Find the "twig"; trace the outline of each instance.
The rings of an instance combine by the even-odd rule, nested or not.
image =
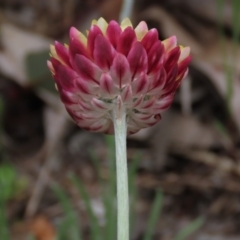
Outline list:
[[[185,115],[190,115],[192,111],[191,106],[191,80],[189,76],[185,79],[184,79],[180,87],[180,97],[182,112]]]
[[[65,113],[63,109],[57,112],[51,108],[47,108],[45,112],[45,122],[46,140],[45,145],[46,149],[45,162],[40,170],[38,178],[36,182],[31,196],[27,204],[26,211],[25,213],[26,217],[32,217],[36,212],[40,203],[42,195],[47,184],[49,179],[49,176],[58,158],[57,153],[57,148],[66,130],[67,123],[69,122]]]
[[[240,164],[237,163],[239,162],[234,162],[231,158],[224,156],[220,156],[218,155],[205,150],[197,150],[172,147],[171,149],[171,153],[178,154],[190,160],[203,163],[210,166],[214,167],[219,170],[226,173],[234,173],[240,176]]]

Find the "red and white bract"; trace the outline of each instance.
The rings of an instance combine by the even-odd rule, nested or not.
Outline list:
[[[124,19],[120,26],[117,22],[112,21],[108,24],[102,17],[98,21],[94,20],[90,29],[86,37],[73,26],[70,30],[70,41],[69,45],[63,45],[57,42],[51,48],[51,58],[48,62],[48,66],[52,73],[62,100],[68,112],[80,127],[89,131],[98,132],[102,132],[110,134],[114,133],[113,126],[113,119],[112,110],[114,106],[120,99],[127,112],[127,134],[137,133],[140,129],[155,125],[161,118],[161,113],[169,107],[173,100],[174,95],[182,80],[187,75],[188,69],[188,65],[191,59],[189,47],[177,46],[177,41],[175,36],[169,38],[163,41],[159,41],[157,29],[153,29],[149,30],[145,22],[140,22],[138,26],[134,29],[129,19]]]

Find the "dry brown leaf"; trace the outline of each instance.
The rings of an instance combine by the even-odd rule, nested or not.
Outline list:
[[[107,21],[114,20],[118,21],[119,20],[119,16],[121,9],[123,0],[114,0],[116,1],[109,0],[105,0],[100,8],[100,12],[101,14]]]
[[[180,146],[183,148],[190,148],[195,147],[203,149],[207,149],[218,144],[228,149],[231,145],[231,140],[226,136],[221,135],[214,126],[210,123],[201,123],[197,117],[193,116],[184,116],[172,110],[168,110],[165,114],[164,112],[162,119],[159,124],[151,128],[141,130],[140,132],[132,136],[130,138],[141,140],[147,140],[147,139],[151,142],[153,149],[151,153],[153,159],[155,163],[155,167],[160,167],[165,164],[166,156],[171,146]]]
[[[60,104],[58,111],[55,110],[49,107],[45,109],[44,120],[45,129],[46,133],[46,139],[44,144],[45,150],[45,159],[44,163],[39,171],[38,178],[36,182],[31,196],[27,204],[26,211],[26,217],[32,217],[36,212],[38,207],[41,200],[42,195],[47,184],[50,181],[49,176],[55,165],[58,159],[57,154],[57,150],[60,143],[68,127],[69,122],[64,108]]]
[[[30,225],[30,230],[33,235],[36,239],[37,240],[54,240],[56,236],[56,232],[53,226],[48,219],[44,216],[39,216],[35,218]]]
[[[218,10],[219,6],[218,5],[218,1],[212,0],[201,0],[201,4],[200,5],[198,0],[175,0],[173,1],[172,1],[174,6],[177,7],[181,7],[183,8],[195,16],[201,17],[203,19],[212,21],[216,23],[217,24],[219,16],[218,15]],[[233,14],[232,6],[232,2],[231,0],[223,1],[222,17],[224,24],[231,26],[232,22],[232,12]]]
[[[32,52],[36,52],[48,49],[51,42],[50,40],[40,35],[31,33],[16,27],[10,24],[5,23],[1,25],[1,41],[3,49],[0,53],[0,71],[5,75],[17,81],[20,85],[24,86],[28,85],[28,83],[25,68],[25,59],[26,55]]]
[[[218,155],[205,150],[197,150],[182,148],[175,146],[171,148],[171,152],[177,154],[178,154],[192,161],[201,162],[222,172],[229,173],[235,173],[235,174],[240,176],[240,165],[238,162],[234,162],[231,158],[223,156]]]
[[[158,22],[159,22],[159,26],[162,31],[163,31],[164,37],[169,37],[173,35],[176,35],[179,43],[184,45],[185,46],[189,46],[191,47],[191,51],[195,56],[195,54],[199,54],[202,52],[202,48],[194,38],[178,23],[174,17],[167,13],[165,10],[158,6],[152,6],[147,9],[147,10],[140,14],[140,18],[146,20],[154,20]]]
[[[222,97],[226,99],[227,94],[228,82],[227,84],[228,79],[226,78],[226,74],[225,74],[223,65],[212,64],[206,60],[195,59],[195,63],[197,67],[209,78],[216,88]],[[240,131],[240,109],[239,105],[240,101],[240,80],[239,82],[240,70],[239,72],[235,74],[233,80],[232,78],[233,90],[232,97],[230,102],[231,112],[233,118],[237,127],[238,127],[238,131]],[[239,63],[240,59],[236,61]]]

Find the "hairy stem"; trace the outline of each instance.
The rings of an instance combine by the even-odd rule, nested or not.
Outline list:
[[[129,207],[128,184],[128,176],[127,165],[126,142],[126,114],[125,109],[121,104],[117,104],[113,110],[114,125],[115,137],[116,161],[117,185],[117,240],[129,240]]]

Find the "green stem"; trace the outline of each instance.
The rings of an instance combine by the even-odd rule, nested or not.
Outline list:
[[[129,207],[128,184],[128,177],[127,165],[126,142],[126,134],[127,130],[126,121],[126,113],[125,109],[121,103],[119,105],[118,102],[113,110],[114,125],[115,137],[116,159],[117,186],[117,240],[129,240]]]

